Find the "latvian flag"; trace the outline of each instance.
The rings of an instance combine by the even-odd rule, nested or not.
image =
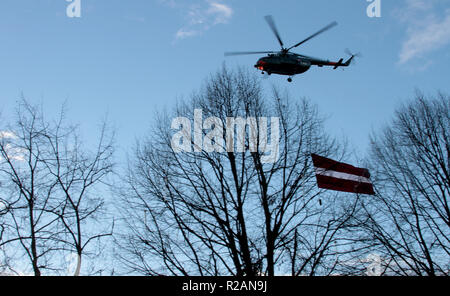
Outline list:
[[[368,170],[364,168],[359,168],[345,163],[341,163],[328,158],[322,157],[316,154],[312,154],[313,163],[316,170],[316,177],[319,188],[327,189],[346,192],[366,194],[374,195],[375,193],[370,179],[370,175]]]

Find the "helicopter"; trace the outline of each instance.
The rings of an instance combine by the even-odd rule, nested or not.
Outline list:
[[[327,66],[331,66],[335,69],[342,67],[349,67],[352,61],[359,54],[353,54],[347,50],[350,57],[347,61],[343,62],[343,57],[337,62],[333,62],[291,52],[290,51],[326,31],[337,25],[335,21],[298,43],[290,47],[285,48],[272,16],[269,15],[264,18],[275,35],[281,47],[281,51],[256,51],[234,52],[226,52],[224,56],[230,56],[256,54],[268,54],[267,56],[260,58],[254,66],[264,74],[266,71],[267,75],[276,74],[289,76],[288,82],[292,82],[292,76],[303,73],[309,70],[312,65],[320,67]]]

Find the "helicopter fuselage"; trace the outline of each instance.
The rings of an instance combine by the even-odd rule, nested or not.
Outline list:
[[[288,81],[292,82],[292,76],[303,73],[309,70],[311,66],[323,67],[324,66],[330,66],[334,69],[341,67],[348,67],[357,54],[350,53],[350,58],[346,61],[342,58],[336,62],[312,57],[291,52],[291,50],[301,45],[337,25],[337,22],[333,22],[323,28],[300,42],[290,47],[284,47],[284,44],[276,27],[272,16],[269,15],[265,17],[268,24],[278,41],[281,47],[280,52],[272,51],[262,51],[226,52],[224,56],[237,55],[260,54],[268,54],[268,55],[259,59],[254,67],[261,71],[263,73],[285,75],[289,76]]]
[[[265,57],[259,59],[255,65],[255,67],[259,70],[267,72],[269,74],[276,74],[293,76],[294,75],[303,73],[309,70],[311,66],[311,61],[302,57],[292,54],[271,54]]]

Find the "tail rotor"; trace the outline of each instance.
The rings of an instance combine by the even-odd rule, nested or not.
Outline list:
[[[345,52],[346,54],[350,56],[350,57],[345,63],[348,67],[351,64],[355,64],[355,62],[354,58],[358,58],[363,56],[362,55],[361,53],[353,53],[347,48],[346,47]]]

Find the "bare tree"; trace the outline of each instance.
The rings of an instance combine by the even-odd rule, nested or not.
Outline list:
[[[1,246],[7,226],[6,223],[6,217],[10,210],[10,206],[7,201],[1,193],[0,195],[0,275],[4,275],[11,271],[11,266],[10,262],[11,258],[9,257]],[[3,132],[0,132],[0,139],[8,135]],[[3,183],[0,179],[0,193],[2,190]]]
[[[63,272],[63,262],[68,253],[77,253],[77,264],[75,275],[80,273],[81,259],[88,244],[94,240],[111,234],[100,218],[104,204],[100,184],[112,170],[113,134],[109,132],[104,123],[97,148],[91,152],[80,142],[77,127],[65,124],[65,112],[63,108],[58,119],[53,122],[45,120],[41,109],[31,105],[23,99],[19,104],[17,111],[17,120],[14,125],[5,128],[7,135],[0,139],[1,164],[0,169],[8,193],[4,198],[8,209],[2,229],[4,229],[4,237],[0,244],[5,249],[11,252],[20,246],[26,254],[35,275],[40,276],[43,270],[53,273]],[[17,264],[24,265],[23,259],[19,258]]]
[[[181,275],[231,275],[320,274],[330,274],[335,269],[337,252],[335,244],[341,229],[345,228],[356,202],[342,198],[337,200],[336,195],[327,195],[317,189],[310,154],[317,153],[326,156],[343,157],[339,145],[325,134],[316,108],[305,99],[295,102],[286,95],[274,89],[271,100],[264,97],[262,88],[257,79],[243,71],[234,72],[224,68],[205,82],[205,86],[189,100],[179,104],[171,115],[162,113],[156,121],[155,129],[147,139],[138,143],[129,167],[126,187],[120,193],[124,198],[122,206],[125,228],[117,239],[122,249],[120,256],[124,264],[133,272],[154,275],[164,274]],[[198,117],[200,112],[205,122],[199,127],[194,119],[194,132],[191,138],[191,124],[183,120],[184,144],[185,151],[181,152],[174,148],[174,129],[181,128],[170,119],[183,117],[191,119]],[[244,124],[239,133],[236,120]],[[239,150],[238,143],[245,143],[245,149]],[[226,126],[228,132],[220,133]],[[270,131],[263,131],[270,124]]]
[[[97,146],[94,151],[89,152],[84,148],[77,132],[73,127],[65,128],[62,124],[64,119],[62,115],[53,132],[44,135],[50,148],[48,156],[44,161],[50,174],[57,182],[57,187],[61,194],[61,198],[57,207],[53,209],[52,213],[59,217],[59,221],[64,228],[65,237],[62,241],[72,250],[76,251],[77,263],[74,275],[80,275],[82,257],[87,246],[93,241],[112,234],[113,223],[110,230],[108,232],[102,224],[92,225],[93,220],[99,220],[99,215],[103,215],[104,201],[99,191],[98,185],[104,181],[105,177],[112,173],[113,169],[112,159],[114,150],[114,134],[108,131],[106,123],[102,124]],[[93,232],[92,227],[96,228]]]
[[[407,275],[448,275],[450,268],[450,213],[449,208],[450,186],[450,97],[443,94],[427,98],[418,91],[414,100],[398,109],[391,124],[380,133],[372,138],[372,165],[378,192],[377,196],[365,205],[367,213],[366,220],[360,222],[364,226],[366,240],[374,242],[373,250],[381,256],[381,270],[384,274]]]
[[[17,114],[17,122],[14,130],[8,129],[9,137],[2,137],[0,144],[0,151],[2,159],[1,170],[4,176],[9,182],[9,189],[11,193],[8,200],[10,217],[7,227],[11,230],[10,238],[2,240],[2,245],[18,242],[25,252],[30,262],[35,275],[41,275],[41,269],[51,268],[46,260],[51,253],[57,250],[57,244],[53,243],[59,233],[55,228],[57,217],[45,214],[50,206],[50,198],[56,185],[55,181],[51,179],[41,159],[44,145],[44,140],[41,135],[45,132],[47,128],[38,109],[24,103],[19,106]]]

